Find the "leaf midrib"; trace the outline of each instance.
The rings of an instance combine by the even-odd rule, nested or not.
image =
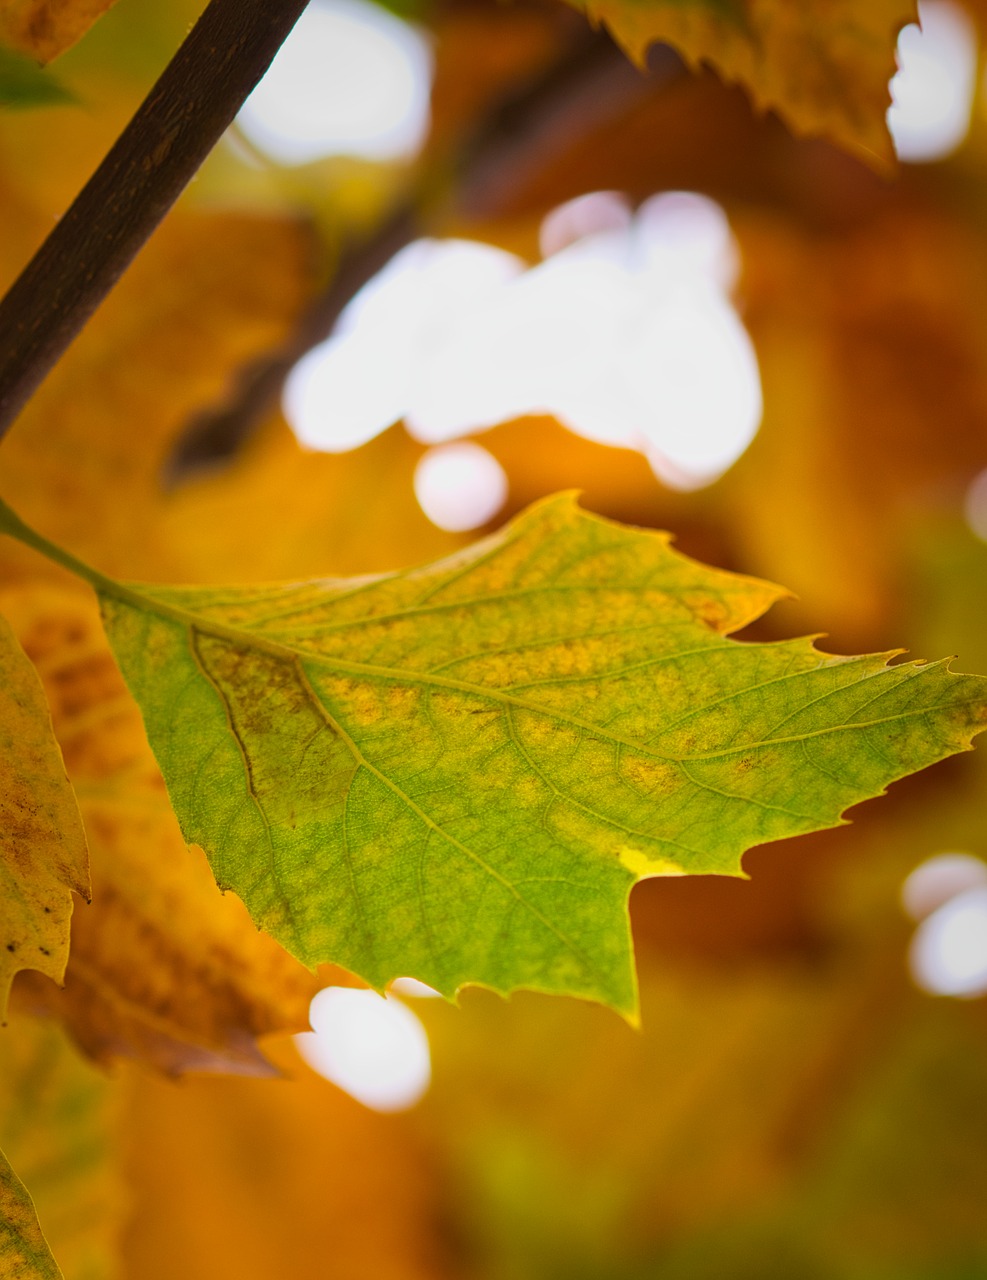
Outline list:
[[[703,790],[762,809],[783,813],[798,821],[812,823],[816,819],[809,815],[747,795],[724,790],[693,774],[688,765],[755,751],[762,748],[796,744],[803,749],[807,740],[849,730],[864,731],[878,725],[926,715],[942,706],[957,706],[961,703],[939,704],[868,721],[841,724],[786,737],[744,743],[716,751],[675,757],[663,754],[594,723],[499,690],[446,677],[356,662],[298,649],[164,602],[111,581],[115,594],[157,614],[167,616],[189,630],[211,636],[240,648],[259,650],[293,666],[303,678],[310,697],[322,716],[329,715],[355,760],[375,776],[410,808],[429,829],[434,829],[487,871],[493,871],[481,856],[458,841],[419,808],[404,791],[363,756],[353,739],[343,731],[307,679],[306,662],[336,673],[446,689],[560,721],[591,736],[601,738],[677,768],[687,782]],[[546,919],[544,924],[581,959],[585,960],[579,948]],[[541,914],[508,881],[502,881],[515,898],[542,919]],[[881,673],[874,671],[863,678],[869,679]]]
[[[282,661],[316,665],[336,673],[446,689],[527,711],[556,720],[670,765],[683,765],[711,760],[771,747],[801,743],[810,739],[851,730],[861,731],[883,724],[898,722],[947,708],[979,704],[979,699],[955,700],[859,722],[847,722],[788,736],[744,743],[714,751],[678,756],[661,753],[636,740],[623,737],[596,723],[498,689],[428,673],[357,662],[294,647],[259,635],[250,630],[230,625],[166,602],[91,571],[100,579],[97,589],[139,609],[151,611],[193,630],[240,647],[265,652]],[[884,669],[866,674],[863,679],[872,679],[881,675]],[[738,692],[751,692],[762,686],[756,685]]]

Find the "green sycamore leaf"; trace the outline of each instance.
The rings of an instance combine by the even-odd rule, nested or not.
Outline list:
[[[890,781],[967,747],[987,719],[987,679],[951,674],[944,663],[885,665],[888,655],[848,658],[819,653],[810,639],[751,645],[727,639],[785,593],[769,584],[701,566],[671,549],[668,535],[623,527],[581,511],[570,495],[537,504],[498,533],[459,554],[419,569],[371,578],[230,589],[123,586],[58,554],[97,586],[112,647],[136,698],[186,839],[205,848],[219,884],[237,891],[258,924],[309,965],[331,958],[381,989],[397,975],[414,975],[450,997],[467,982],[506,992],[521,987],[596,999],[634,1018],[638,1007],[626,900],[636,879],[658,874],[740,874],[743,851],[761,842],[837,825],[846,807],[880,793]],[[7,513],[6,528],[40,547],[41,541]]]
[[[0,1151],[0,1280],[61,1280],[62,1274],[52,1256],[44,1237],[29,1193],[13,1171],[4,1155]]]

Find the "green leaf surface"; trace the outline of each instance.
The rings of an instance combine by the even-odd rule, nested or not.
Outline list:
[[[11,1168],[5,1156],[0,1151],[0,1280],[61,1280],[61,1273],[52,1256],[41,1230],[32,1200],[28,1192]]]
[[[670,549],[668,535],[622,527],[584,512],[566,495],[538,504],[491,538],[434,565],[381,577],[249,588],[127,588],[77,565],[98,587],[110,641],[138,703],[186,839],[205,848],[219,883],[238,892],[257,922],[309,965],[331,958],[380,988],[397,975],[411,974],[449,995],[468,982],[506,992],[521,987],[594,998],[635,1017],[637,1000],[627,908],[630,887],[645,875],[741,873],[741,854],[753,845],[838,824],[846,807],[879,793],[891,781],[966,747],[987,718],[987,680],[948,673],[945,663],[885,665],[887,655],[851,658],[822,654],[806,639],[751,645],[727,639],[784,594],[774,586],[701,566]]]

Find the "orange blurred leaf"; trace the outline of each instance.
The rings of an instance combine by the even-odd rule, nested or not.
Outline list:
[[[447,1273],[442,1263],[443,1243],[438,1226],[441,1210],[434,1170],[407,1117],[373,1114],[303,1066],[289,1045],[279,1045],[275,1060],[288,1079],[273,1082],[189,1077],[178,1089],[166,1080],[136,1077],[127,1117],[130,1146],[127,1177],[136,1199],[124,1253],[128,1273],[144,1280],[213,1280],[220,1275],[255,1280],[284,1276],[297,1280],[438,1280]]]
[[[111,1083],[77,1054],[58,1025],[34,1018],[14,1018],[0,1060],[0,1142],[14,1167],[29,1187],[44,1234],[61,1266],[39,1274],[63,1275],[66,1280],[117,1280],[118,1235],[125,1199],[116,1161],[116,1101]],[[36,1273],[6,1270],[0,1251],[0,1276],[19,1278]]]
[[[116,0],[4,0],[0,7],[0,42],[31,55],[43,63],[50,61],[80,39],[94,22],[113,4]]]

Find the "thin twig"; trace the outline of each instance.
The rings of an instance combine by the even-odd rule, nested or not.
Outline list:
[[[266,69],[306,5],[308,0],[210,0],[207,9],[100,166],[0,303],[0,437],[153,232],[229,124]]]

